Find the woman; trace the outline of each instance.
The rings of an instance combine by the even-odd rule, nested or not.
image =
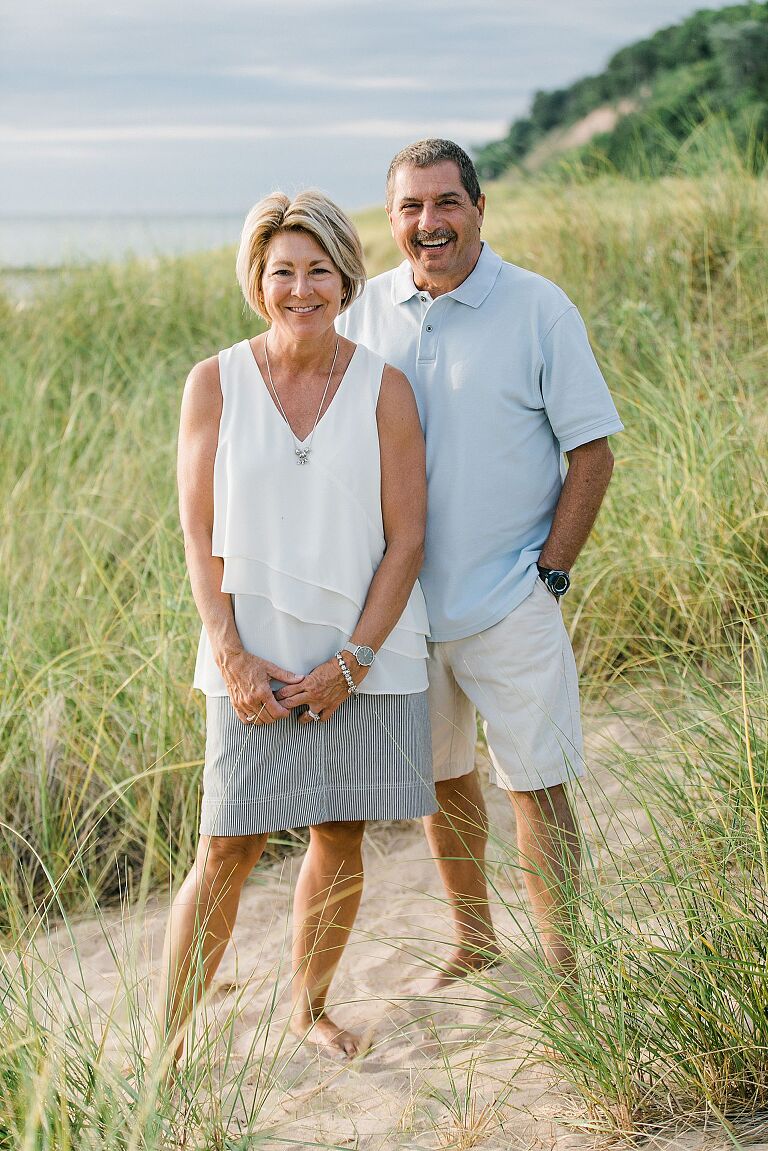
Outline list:
[[[361,841],[367,819],[416,818],[435,811],[425,687],[427,614],[416,578],[422,557],[426,496],[424,444],[413,394],[405,377],[363,346],[336,335],[334,320],[362,290],[365,275],[359,238],[347,217],[321,193],[308,191],[292,200],[277,192],[256,204],[246,219],[237,260],[238,279],[248,304],[268,321],[269,330],[194,366],[182,402],[178,469],[181,518],[192,590],[203,624],[194,684],[207,695],[207,731],[200,840],[195,863],[174,902],[166,939],[163,996],[167,1032],[177,1040],[193,1008],[196,972],[208,986],[230,938],[243,885],[273,831],[309,825],[311,841],[301,868],[294,900],[292,1028],[318,1045],[351,1058],[360,1042],[326,1015],[326,994],[357,913],[362,887]]]

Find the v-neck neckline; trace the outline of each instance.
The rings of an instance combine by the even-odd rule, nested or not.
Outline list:
[[[356,345],[332,398],[328,404],[324,412],[305,438],[299,439],[294,432],[292,427],[287,419],[280,410],[263,374],[252,347],[250,339],[245,339],[251,361],[252,361],[271,407],[279,419],[282,425],[287,428],[297,445],[304,446],[309,441],[320,426],[325,420],[334,405],[343,386],[360,345]]]

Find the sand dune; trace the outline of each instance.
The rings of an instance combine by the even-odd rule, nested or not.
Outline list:
[[[358,922],[333,989],[337,1019],[351,1028],[370,1031],[371,1051],[351,1065],[337,1063],[286,1033],[291,887],[300,860],[292,858],[259,870],[246,888],[233,945],[225,956],[197,1025],[214,1039],[211,1099],[236,1129],[238,1117],[255,1110],[277,1148],[302,1139],[306,1144],[367,1149],[470,1147],[493,1151],[511,1148],[580,1148],[592,1145],[593,1137],[579,1132],[580,1104],[542,1058],[531,1035],[509,1023],[490,989],[480,980],[466,980],[428,999],[407,991],[448,949],[448,918],[436,872],[418,824],[373,825],[366,840],[366,890]],[[160,955],[168,899],[155,898],[141,917],[130,912],[78,923],[71,939],[61,932],[50,940],[64,971],[73,1010],[88,1011],[104,1035],[110,1058],[126,1061],[128,1003],[133,1000],[146,1013],[152,975]],[[486,786],[493,833],[490,874],[495,893],[497,929],[514,957],[493,972],[497,984],[525,984],[522,968],[530,935],[520,876],[511,859],[512,817],[503,793]],[[643,839],[643,814],[630,806],[610,768],[616,746],[639,745],[647,733],[614,716],[588,724],[593,769],[582,800],[617,843]],[[658,1132],[649,1144],[693,1151],[730,1145],[719,1132]],[[748,1141],[766,1151],[765,1135],[756,1130]]]

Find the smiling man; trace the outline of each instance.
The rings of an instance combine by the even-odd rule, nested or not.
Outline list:
[[[452,141],[429,139],[408,146],[393,159],[387,176],[387,209],[393,236],[406,260],[399,267],[370,281],[362,297],[340,319],[342,333],[373,348],[407,375],[415,391],[427,444],[428,510],[425,562],[420,577],[430,617],[430,708],[439,813],[425,820],[427,836],[454,913],[455,951],[433,981],[434,987],[494,960],[498,952],[488,904],[483,866],[487,834],[485,810],[474,764],[476,709],[482,717],[496,784],[508,792],[516,817],[518,852],[545,954],[556,969],[568,974],[574,962],[562,925],[579,882],[579,837],[565,784],[584,773],[576,664],[558,604],[570,585],[570,571],[591,529],[611,477],[613,459],[606,437],[623,429],[575,306],[557,286],[536,274],[503,261],[480,237],[486,202],[469,156]]]

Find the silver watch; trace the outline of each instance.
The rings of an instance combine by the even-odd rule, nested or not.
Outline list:
[[[375,653],[371,647],[364,645],[357,645],[349,641],[343,645],[342,650],[350,652],[356,659],[359,665],[363,667],[370,667],[373,663],[375,659]]]

